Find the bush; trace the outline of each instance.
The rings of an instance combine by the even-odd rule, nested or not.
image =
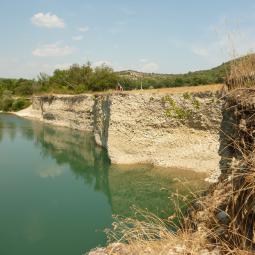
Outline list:
[[[185,92],[184,94],[183,92],[183,98],[186,100],[191,100],[192,98],[191,94],[189,92]]]
[[[23,109],[29,106],[30,104],[30,100],[22,98],[14,99],[12,97],[8,97],[4,96],[2,97],[0,97],[0,110],[4,111],[5,112],[14,111],[18,111]]]
[[[34,94],[33,93],[33,85],[32,81],[22,80],[20,79],[16,84],[17,87],[16,87],[14,91],[16,95],[22,95],[26,96]]]
[[[18,111],[23,109],[29,106],[30,104],[29,100],[22,98],[20,98],[16,100],[12,103],[12,111]]]
[[[11,111],[12,109],[12,105],[14,101],[12,98],[10,98],[4,97],[1,102],[2,102],[1,105],[2,110],[5,111]]]

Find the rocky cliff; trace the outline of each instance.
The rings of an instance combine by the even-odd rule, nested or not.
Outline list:
[[[218,150],[218,131],[221,119],[221,102],[219,92],[201,92],[199,93],[166,94],[152,93],[131,94],[129,93],[118,93],[98,95],[89,95],[68,96],[58,95],[34,97],[32,107],[28,110],[21,112],[20,115],[30,117],[36,117],[45,122],[53,124],[81,130],[93,131],[97,144],[107,148],[111,162],[117,164],[125,164],[146,163],[166,167],[183,168],[206,172],[216,169],[219,161]]]
[[[249,158],[254,158],[253,153],[255,142],[255,134],[254,130],[255,126],[255,120],[254,116],[255,108],[255,91],[253,88],[247,89],[238,89],[230,93],[225,97],[225,101],[222,108],[222,117],[223,115],[221,126],[219,155],[221,156],[220,165],[220,169],[223,176],[227,176],[234,171],[232,170],[238,168],[240,164],[245,158],[247,162]]]
[[[28,118],[32,112],[32,117],[36,117],[43,121],[47,123],[71,128],[80,130],[91,131],[93,126],[92,119],[92,113],[94,102],[93,95],[80,95],[76,96],[66,95],[49,95],[47,96],[41,96],[33,97],[32,102],[32,109],[28,112]]]

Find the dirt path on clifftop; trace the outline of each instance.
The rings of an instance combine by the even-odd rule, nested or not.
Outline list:
[[[190,93],[205,92],[210,91],[212,92],[221,90],[223,88],[223,84],[213,84],[209,85],[191,86],[177,87],[167,88],[151,89],[147,89],[139,90],[141,89],[136,90],[124,91],[121,92],[112,90],[111,91],[103,92],[96,92],[92,94],[101,94],[99,95],[106,94],[118,93],[135,94],[148,94],[146,93],[154,94],[152,93],[159,94],[164,94],[168,93],[172,94],[179,93],[183,93],[187,92]]]
[[[70,94],[52,93],[37,93],[33,95],[35,96],[42,96],[55,95],[59,95],[69,97],[67,96],[86,95],[90,94],[94,95],[117,94],[121,93],[128,94],[172,94],[185,93],[185,92],[189,93],[208,92],[208,91],[212,92],[219,91],[223,88],[223,84],[212,84],[210,85],[189,86],[177,87],[166,88],[152,89],[148,89],[126,90],[119,92],[121,91],[112,90],[97,92],[93,92],[89,91],[85,93],[80,94],[76,94],[68,93]]]

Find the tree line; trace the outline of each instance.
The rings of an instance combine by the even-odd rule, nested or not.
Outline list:
[[[191,72],[184,74],[165,74],[143,73],[132,71],[128,71],[116,72],[108,66],[104,65],[93,68],[89,62],[87,64],[81,65],[75,64],[64,70],[56,69],[51,76],[50,76],[41,72],[35,80],[23,79],[0,79],[0,110],[16,110],[27,106],[27,98],[33,94],[52,93],[60,93],[77,94],[92,91],[104,91],[114,89],[119,82],[125,90],[139,89],[160,88],[203,85],[218,83],[222,83],[229,65],[229,63],[222,64],[221,66],[208,70],[203,71]]]

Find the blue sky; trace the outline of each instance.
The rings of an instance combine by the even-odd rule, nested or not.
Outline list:
[[[117,70],[132,69],[149,72],[178,73],[210,68],[222,63],[233,56],[232,49],[236,50],[239,55],[255,49],[255,2],[251,0],[134,0],[15,0],[0,0],[0,29],[1,33],[0,48],[0,77],[21,77],[34,78],[41,72],[51,73],[56,68],[65,68],[74,63],[82,64],[91,61],[94,66],[105,63]]]

